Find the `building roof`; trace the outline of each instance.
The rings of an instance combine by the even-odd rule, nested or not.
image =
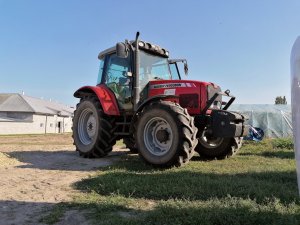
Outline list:
[[[0,112],[29,112],[38,114],[51,115],[68,116],[72,116],[74,111],[74,109],[68,106],[58,103],[41,99],[28,96],[14,93],[10,93],[8,94],[0,94]]]

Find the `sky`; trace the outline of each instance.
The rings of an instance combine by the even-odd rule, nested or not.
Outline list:
[[[232,94],[237,97],[236,103],[243,104],[274,104],[276,96],[286,96],[290,104],[290,54],[293,43],[300,34],[300,0],[253,0],[249,1],[227,0],[213,0],[209,1],[195,0],[178,1],[156,0],[138,1],[128,0],[124,1],[118,0],[63,0],[0,0],[0,93],[20,93],[24,91],[26,95],[47,99],[74,106],[78,100],[73,97],[74,92],[83,85],[96,85],[99,66],[98,53],[107,48],[114,46],[117,42],[134,39],[136,31],[140,31],[142,40],[155,43],[169,50],[171,58],[187,58],[189,66],[189,75],[185,79],[215,82],[224,90],[230,89]]]

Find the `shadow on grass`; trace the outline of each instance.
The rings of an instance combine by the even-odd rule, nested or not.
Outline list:
[[[274,157],[284,159],[295,159],[295,155],[293,151],[287,151],[277,150],[279,151],[267,152],[263,152],[262,155],[266,157]]]
[[[270,224],[275,225],[298,225],[300,221],[300,214],[295,212],[278,212],[274,206],[267,208],[262,208],[256,205],[251,205],[237,203],[232,201],[228,204],[224,202],[213,203],[209,202],[200,203],[197,205],[192,205],[185,202],[179,203],[174,202],[160,203],[151,209],[145,210],[139,210],[124,206],[117,203],[100,202],[89,204],[78,204],[77,207],[93,210],[89,217],[98,223],[101,221],[101,224],[136,225],[148,225],[152,224],[159,225],[171,224],[180,225],[221,225],[225,224],[236,225]]]
[[[88,224],[94,220],[95,224],[117,225],[141,225],[139,224],[148,225],[152,224],[159,225],[167,224],[184,225],[221,225],[225,224],[238,225],[268,224],[277,225],[298,225],[300,221],[300,215],[296,210],[282,211],[276,209],[276,202],[271,206],[267,208],[263,208],[254,203],[243,203],[229,198],[219,202],[203,202],[196,204],[185,202],[179,202],[171,201],[159,203],[150,209],[146,210],[133,209],[122,202],[99,201],[91,203],[60,203],[56,204],[52,203],[9,201],[0,201],[1,224]]]
[[[289,150],[290,151],[284,150],[274,150],[270,151],[264,151],[255,153],[247,152],[241,152],[240,155],[251,156],[260,156],[272,158],[289,159],[295,159],[295,155],[293,151]]]
[[[256,172],[227,174],[205,173],[177,169],[160,171],[143,165],[133,160],[128,163],[119,163],[109,168],[103,168],[103,173],[96,177],[83,180],[75,184],[76,188],[88,192],[93,191],[99,194],[108,196],[114,194],[118,194],[125,197],[141,198],[155,200],[181,199],[196,200],[207,200],[211,198],[223,198],[228,196],[255,199],[258,202],[263,202],[268,198],[276,197],[282,202],[286,203],[299,202],[297,187],[296,172]],[[144,170],[140,168],[147,168]]]
[[[228,198],[221,201],[212,201],[193,203],[184,201],[182,202],[175,201],[161,202],[149,209],[145,210],[134,209],[128,206],[123,201],[100,201],[89,203],[60,203],[56,204],[52,203],[12,201],[0,201],[1,224],[58,224],[88,224],[94,220],[95,224],[100,224],[115,225],[115,224],[122,225],[138,225],[142,224],[147,225],[153,224],[158,225],[168,224],[183,225],[220,225],[224,224],[239,225],[267,224],[278,225],[298,225],[300,221],[300,217],[299,210],[295,209],[291,210],[282,210],[281,206],[276,206],[276,202],[271,203],[268,207],[264,206],[260,206],[252,202],[241,202],[232,198]]]

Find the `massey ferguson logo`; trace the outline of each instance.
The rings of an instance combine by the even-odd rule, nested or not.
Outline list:
[[[192,83],[169,83],[167,84],[163,84],[151,85],[151,87],[149,88],[154,89],[169,88],[184,87],[194,87],[196,86]]]

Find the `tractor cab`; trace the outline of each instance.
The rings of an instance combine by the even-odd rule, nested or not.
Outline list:
[[[133,76],[135,68],[134,65],[135,63],[133,53],[129,51],[125,56],[121,57],[117,55],[117,47],[113,47],[99,53],[98,57],[100,61],[100,67],[98,75],[97,85],[105,84],[115,95],[121,110],[129,111],[133,110],[133,89],[134,79],[138,79],[139,91],[140,89],[139,99],[144,101],[148,91],[147,86],[150,81],[161,80],[180,80],[181,77],[177,63],[182,62],[184,65],[185,72],[187,73],[187,63],[185,59],[178,59],[170,60],[168,59],[169,53],[157,45],[142,41],[140,41],[139,62],[139,69],[138,67],[139,74],[138,78]],[[131,43],[135,43],[132,40]]]

